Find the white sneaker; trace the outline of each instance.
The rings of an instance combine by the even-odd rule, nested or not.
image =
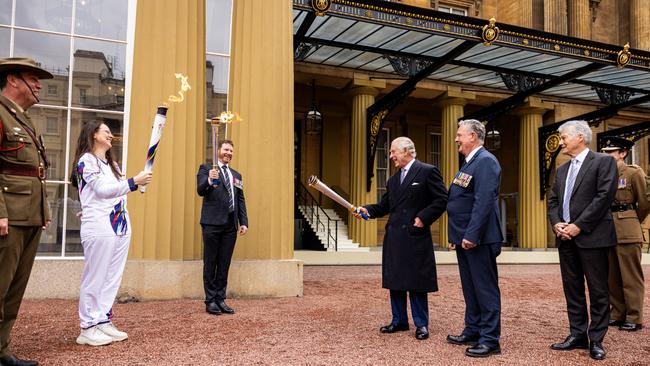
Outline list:
[[[106,335],[110,337],[114,341],[122,341],[127,339],[129,335],[125,332],[119,330],[111,323],[113,322],[107,322],[109,323],[105,323],[97,325],[97,328]]]
[[[80,334],[76,340],[76,343],[83,345],[100,346],[107,345],[113,342],[113,338],[112,338],[101,331],[97,326],[85,329],[82,329]]]

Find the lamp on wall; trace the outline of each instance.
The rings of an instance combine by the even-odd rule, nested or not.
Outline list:
[[[500,134],[498,130],[496,130],[494,122],[490,124],[492,129],[486,132],[485,143],[485,147],[490,151],[496,151],[500,149],[501,143],[501,138]]]
[[[306,114],[305,119],[306,123],[305,132],[308,135],[317,135],[321,133],[322,129],[322,121],[323,117],[317,106],[315,98],[315,78],[312,81],[312,101],[310,110]]]

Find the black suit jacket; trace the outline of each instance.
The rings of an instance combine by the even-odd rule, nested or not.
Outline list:
[[[223,172],[219,169],[220,183],[216,188],[208,183],[209,170],[213,167],[208,164],[200,165],[197,175],[197,193],[203,197],[203,202],[200,221],[200,225],[215,225],[220,226],[226,224],[228,219],[229,197],[226,189],[223,183],[224,179]],[[233,187],[234,195],[234,212],[235,226],[243,225],[248,227],[247,213],[243,189],[243,183],[240,188],[231,183]],[[232,175],[232,183],[236,179],[240,182],[244,182],[240,173],[228,166],[229,170]]]
[[[387,289],[426,292],[433,292],[438,290],[433,245],[429,226],[445,211],[447,202],[447,191],[439,171],[436,167],[415,160],[405,177],[404,182],[400,184],[400,170],[387,181],[387,190],[379,203],[365,206],[371,218],[381,217],[390,214],[384,237],[382,256],[382,286]],[[412,226],[416,217],[420,218],[425,227],[421,228]]]
[[[615,197],[618,181],[618,172],[615,160],[609,155],[589,151],[576,177],[570,202],[570,214],[571,222],[580,228],[580,234],[574,238],[576,245],[580,248],[602,248],[616,245],[616,234],[610,207]],[[558,168],[548,201],[548,217],[552,226],[563,221],[562,210],[565,187],[570,161]],[[560,239],[556,239],[557,245],[561,243]]]

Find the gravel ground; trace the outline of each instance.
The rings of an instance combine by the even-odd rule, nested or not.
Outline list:
[[[414,330],[392,334],[380,334],[378,328],[391,320],[388,291],[381,288],[381,270],[379,266],[335,267],[304,267],[304,297],[273,299],[234,299],[227,301],[238,312],[234,315],[213,316],[206,313],[201,300],[153,301],[115,305],[115,325],[129,333],[130,338],[126,341],[102,347],[79,346],[74,342],[79,332],[75,300],[29,300],[24,303],[13,333],[13,350],[21,357],[38,359],[42,365],[209,365],[237,364],[382,365],[409,365],[420,363],[431,365],[650,365],[650,347],[647,327],[633,334],[611,328],[603,342],[608,353],[606,361],[592,361],[585,350],[562,352],[549,350],[550,343],[562,340],[568,333],[568,324],[558,265],[500,265],[500,279],[503,304],[501,354],[487,359],[472,359],[464,356],[464,347],[447,344],[444,339],[448,333],[457,334],[462,330],[464,305],[456,265],[438,267],[440,291],[429,296],[430,318],[430,339],[421,342],[414,338]],[[646,292],[646,316],[650,316],[649,297]],[[650,267],[645,267],[646,278],[650,278]]]

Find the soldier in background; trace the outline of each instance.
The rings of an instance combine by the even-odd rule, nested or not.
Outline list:
[[[609,285],[611,309],[610,326],[618,326],[620,330],[631,331],[636,331],[642,328],[643,318],[644,278],[641,263],[641,255],[643,239],[641,224],[650,211],[650,203],[646,196],[646,189],[645,174],[639,166],[625,164],[625,159],[634,143],[629,140],[618,137],[611,137],[606,140],[605,147],[601,150],[616,158],[619,175],[617,192],[611,208],[616,230],[618,245],[612,248],[609,255]]]

